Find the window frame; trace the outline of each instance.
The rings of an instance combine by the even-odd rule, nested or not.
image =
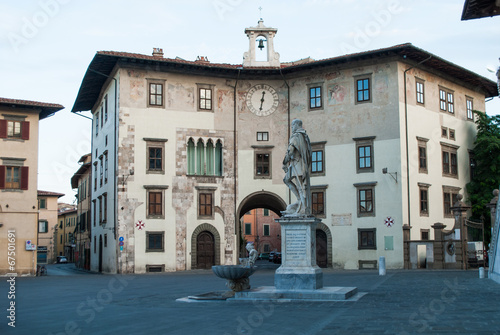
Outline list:
[[[374,142],[375,136],[368,136],[370,137],[352,138],[355,142],[356,156],[356,174],[363,173],[374,173]],[[369,157],[370,161],[370,167],[366,167],[360,168],[360,159],[363,157],[360,157],[360,147],[370,147],[370,156],[363,156],[366,165],[366,157]]]
[[[215,101],[214,97],[215,89],[214,90],[215,85],[211,84],[205,84],[197,83],[197,111],[206,112],[214,112],[214,101]],[[205,98],[202,98],[201,92],[202,90],[209,91],[210,93],[210,97],[209,99]],[[201,105],[202,99],[205,101],[210,101],[210,108],[202,108]]]
[[[198,190],[197,195],[197,215],[198,219],[209,220],[213,220],[215,217],[215,193],[216,187],[196,186],[195,188]],[[202,208],[210,208],[210,213],[208,214],[202,214]],[[210,196],[210,202],[205,201],[207,196]],[[202,195],[205,199],[204,204],[202,204]]]
[[[421,105],[425,106],[425,85],[424,80],[417,78],[415,78],[415,79],[416,101],[417,105]]]
[[[368,182],[366,183],[358,183],[353,185],[356,187],[356,209],[358,218],[367,217],[375,217],[376,215],[375,189],[377,182]],[[363,192],[370,191],[371,195],[370,202],[371,200],[371,210],[369,211],[365,210],[361,210],[362,206],[361,207],[362,202],[367,202],[366,197],[366,192],[365,195],[365,200],[362,201],[361,194]]]
[[[269,132],[267,131],[257,131],[256,134],[256,141],[259,142],[265,141],[265,142],[269,141]],[[261,135],[261,139],[259,139],[259,135]],[[264,138],[265,136],[265,140]]]
[[[10,160],[4,159],[5,165],[0,165],[0,189],[7,191],[11,191],[28,190],[29,186],[29,167],[25,166],[14,161],[10,165]],[[17,174],[18,176],[18,181],[15,181],[15,170],[18,170]],[[10,170],[10,179],[8,179]]]
[[[371,73],[369,74],[365,74],[354,76],[354,90],[355,94],[354,97],[355,105],[369,103],[371,103],[373,99],[372,80],[372,75]],[[367,91],[369,96],[368,99],[365,99],[359,100],[359,94],[360,92],[364,92]],[[364,81],[367,80],[368,82],[368,86],[366,89],[364,86],[364,82],[363,85],[362,90],[359,90],[359,83],[360,81]]]
[[[474,123],[473,103],[473,98],[466,96],[466,110],[467,120],[469,121],[473,121]]]
[[[142,138],[146,143],[146,174],[160,174],[165,175],[165,143],[169,140],[161,138]],[[151,159],[150,154],[150,149],[160,149],[161,151],[160,163],[161,167],[160,169],[151,169],[150,160]]]
[[[146,235],[145,237],[146,239],[145,252],[165,252],[165,231],[146,231]],[[161,247],[157,248],[152,248],[150,242],[150,237],[155,235],[160,237],[161,241]]]
[[[430,207],[429,208],[430,203],[429,198],[429,190],[430,184],[422,183],[418,183],[419,189],[419,212],[421,217],[429,217]],[[424,200],[423,194],[425,194],[425,198]]]
[[[147,107],[156,108],[164,108],[165,104],[165,80],[157,79],[147,79]],[[155,85],[155,90],[159,84],[160,86],[161,84],[161,92],[159,93],[152,93],[152,85]],[[153,101],[151,99],[154,95],[155,99],[154,103],[150,103]],[[158,103],[158,97],[162,98],[161,99],[161,104]]]
[[[359,228],[357,229],[358,235],[358,250],[377,250],[377,249],[376,228]],[[363,234],[368,234],[370,233],[372,234],[372,238],[373,244],[363,244]]]
[[[48,225],[48,221],[46,220],[39,220],[38,223],[38,233],[47,233],[49,232]],[[41,229],[41,228],[40,224],[44,224],[44,229]]]
[[[458,163],[458,151],[459,147],[457,146],[442,142],[441,143],[441,151],[442,173],[442,177],[449,177],[457,179],[459,178]],[[455,168],[455,172],[453,172],[453,168]],[[455,164],[452,162],[455,161]]]
[[[250,223],[244,223],[244,234],[245,236],[249,236],[252,235],[252,224]]]
[[[39,209],[47,209],[47,198],[40,198],[38,199],[39,201]]]
[[[427,143],[429,139],[421,137],[417,137],[417,148],[419,172],[420,173],[428,174],[428,162],[427,147]],[[424,153],[422,156],[422,152]]]
[[[420,233],[421,235],[420,239],[423,241],[429,241],[430,239],[430,229],[420,229]],[[427,234],[427,238],[424,238],[424,234]]]
[[[269,151],[265,150],[255,150],[254,153],[254,179],[272,179],[272,153],[269,149]],[[268,155],[268,160],[267,164],[268,170],[268,174],[258,174],[258,170],[260,162],[259,163],[258,156],[261,155]],[[260,166],[265,168],[265,165]]]
[[[461,189],[461,188],[457,187],[449,186],[442,185],[443,192],[442,190],[443,208],[443,217],[446,218],[454,218],[453,211],[450,209],[455,205],[453,204],[457,201],[457,197]],[[447,208],[447,202],[448,204],[446,197],[449,196],[449,204]]]
[[[165,190],[168,189],[168,186],[160,185],[143,185],[146,190],[146,219],[165,219]],[[159,215],[156,211],[155,213],[151,213],[150,208],[151,208],[150,195],[153,194],[159,194],[161,198],[161,203],[154,203],[155,206],[160,206],[161,212]]]
[[[325,176],[326,174],[326,170],[325,147],[326,141],[321,141],[323,142],[315,142],[311,143],[312,150],[311,159],[311,176]],[[317,160],[313,160],[314,158],[314,153],[321,152],[321,156],[322,156],[321,160],[315,159]],[[315,162],[318,165],[318,161],[321,165],[321,170],[314,171]]]
[[[445,112],[447,112],[451,114],[455,114],[454,103],[455,102],[454,95],[454,91],[440,86],[439,89],[439,107],[440,111]]]
[[[313,83],[307,84],[307,94],[308,100],[307,104],[308,108],[308,111],[312,111],[323,110],[324,108],[324,95],[323,82],[315,82],[317,83]],[[312,97],[311,90],[315,89],[315,95]],[[316,96],[316,90],[319,89],[319,96],[320,97]],[[313,108],[312,104],[313,98],[315,102],[315,106]],[[316,106],[316,102],[319,100],[320,106]]]
[[[263,224],[263,236],[270,236],[270,224]],[[266,227],[267,229],[267,235],[266,232]]]

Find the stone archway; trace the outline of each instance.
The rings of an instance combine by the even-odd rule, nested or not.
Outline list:
[[[326,267],[330,268],[333,266],[332,251],[332,237],[331,232],[327,225],[326,225],[322,222],[317,225],[317,226],[316,230],[320,231],[326,235]],[[318,232],[317,232],[317,236],[318,236]],[[318,253],[318,248],[317,251]]]
[[[253,209],[260,208],[265,208],[269,209],[278,214],[286,209],[287,203],[277,195],[273,193],[265,191],[259,191],[251,194],[246,197],[240,202],[237,213],[239,219],[247,212]]]
[[[207,223],[203,223],[196,228],[193,233],[191,239],[191,269],[198,269],[198,252],[197,254],[198,239],[199,235],[205,232],[209,233],[213,236],[214,242],[214,265],[220,265],[221,245],[221,240],[220,235],[217,230],[213,225]]]

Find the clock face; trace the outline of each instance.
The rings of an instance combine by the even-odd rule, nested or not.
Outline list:
[[[258,116],[268,116],[276,110],[278,106],[278,95],[275,89],[268,85],[264,84],[260,84],[252,87],[248,92],[246,97],[246,101],[247,105],[251,112]]]

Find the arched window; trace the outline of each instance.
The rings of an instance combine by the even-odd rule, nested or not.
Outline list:
[[[215,175],[217,176],[221,176],[223,175],[222,152],[222,144],[220,140],[218,140],[216,144],[215,151]]]
[[[210,176],[213,176],[214,174],[214,148],[212,140],[209,140],[206,147],[206,174]]]
[[[197,160],[196,169],[196,174],[199,175],[204,175],[205,171],[204,166],[205,160],[204,145],[202,139],[199,139],[197,143],[196,150],[196,156]]]
[[[187,149],[188,173],[187,171],[188,175],[194,175],[195,173],[195,164],[196,160],[195,155],[195,147],[194,142],[192,138],[190,138],[188,142]]]

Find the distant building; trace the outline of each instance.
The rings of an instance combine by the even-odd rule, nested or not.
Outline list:
[[[244,214],[241,220],[242,234],[246,242],[254,242],[255,249],[260,253],[275,251],[281,252],[281,228],[279,224],[274,221],[280,216],[266,208],[257,208],[259,209],[254,209]]]
[[[376,264],[380,256],[385,256],[387,268],[404,268],[403,226],[409,227],[412,239],[434,238],[430,226],[438,221],[453,226],[453,215],[450,209],[458,193],[464,193],[471,171],[469,150],[473,148],[475,129],[473,109],[485,111],[485,98],[497,95],[496,83],[410,44],[401,45],[316,61],[309,59],[292,63],[281,63],[272,45],[277,29],[265,27],[261,20],[257,26],[245,29],[250,43],[242,64],[215,64],[202,57],[195,61],[164,58],[162,49],[154,49],[153,56],[111,51],[97,52],[85,75],[72,111],[91,111],[93,115],[92,136],[92,234],[91,269],[104,272],[137,273],[205,268],[218,264],[236,264],[245,229],[239,225],[244,214],[256,208],[266,208],[279,214],[289,201],[289,191],[283,183],[282,162],[288,142],[291,119],[300,118],[311,139],[313,152],[311,185],[313,214],[322,220],[316,235],[326,242],[321,247],[326,255],[322,262],[334,268],[357,269]]]
[[[71,179],[71,185],[73,189],[77,189],[77,224],[74,231],[74,236],[76,241],[75,258],[75,265],[80,268],[90,270],[91,244],[91,160],[91,154],[85,154],[79,161],[81,164],[78,170]]]
[[[0,170],[0,253],[4,256],[0,257],[0,274],[13,273],[20,275],[35,275],[37,263],[35,255],[38,232],[38,211],[37,188],[38,154],[38,122],[52,115],[64,107],[56,104],[22,100],[0,98],[0,141],[1,145]],[[12,258],[8,257],[8,251],[14,252]]]
[[[56,249],[56,239],[58,219],[58,207],[57,200],[65,194],[52,192],[38,190],[38,207],[39,211],[38,224],[37,258],[38,264],[50,264],[55,262],[57,254]]]
[[[58,219],[59,223],[57,227],[57,248],[58,256],[66,256],[69,262],[74,262],[75,258],[76,240],[75,231],[77,223],[77,211],[76,207],[72,209],[66,209],[58,213]]]

